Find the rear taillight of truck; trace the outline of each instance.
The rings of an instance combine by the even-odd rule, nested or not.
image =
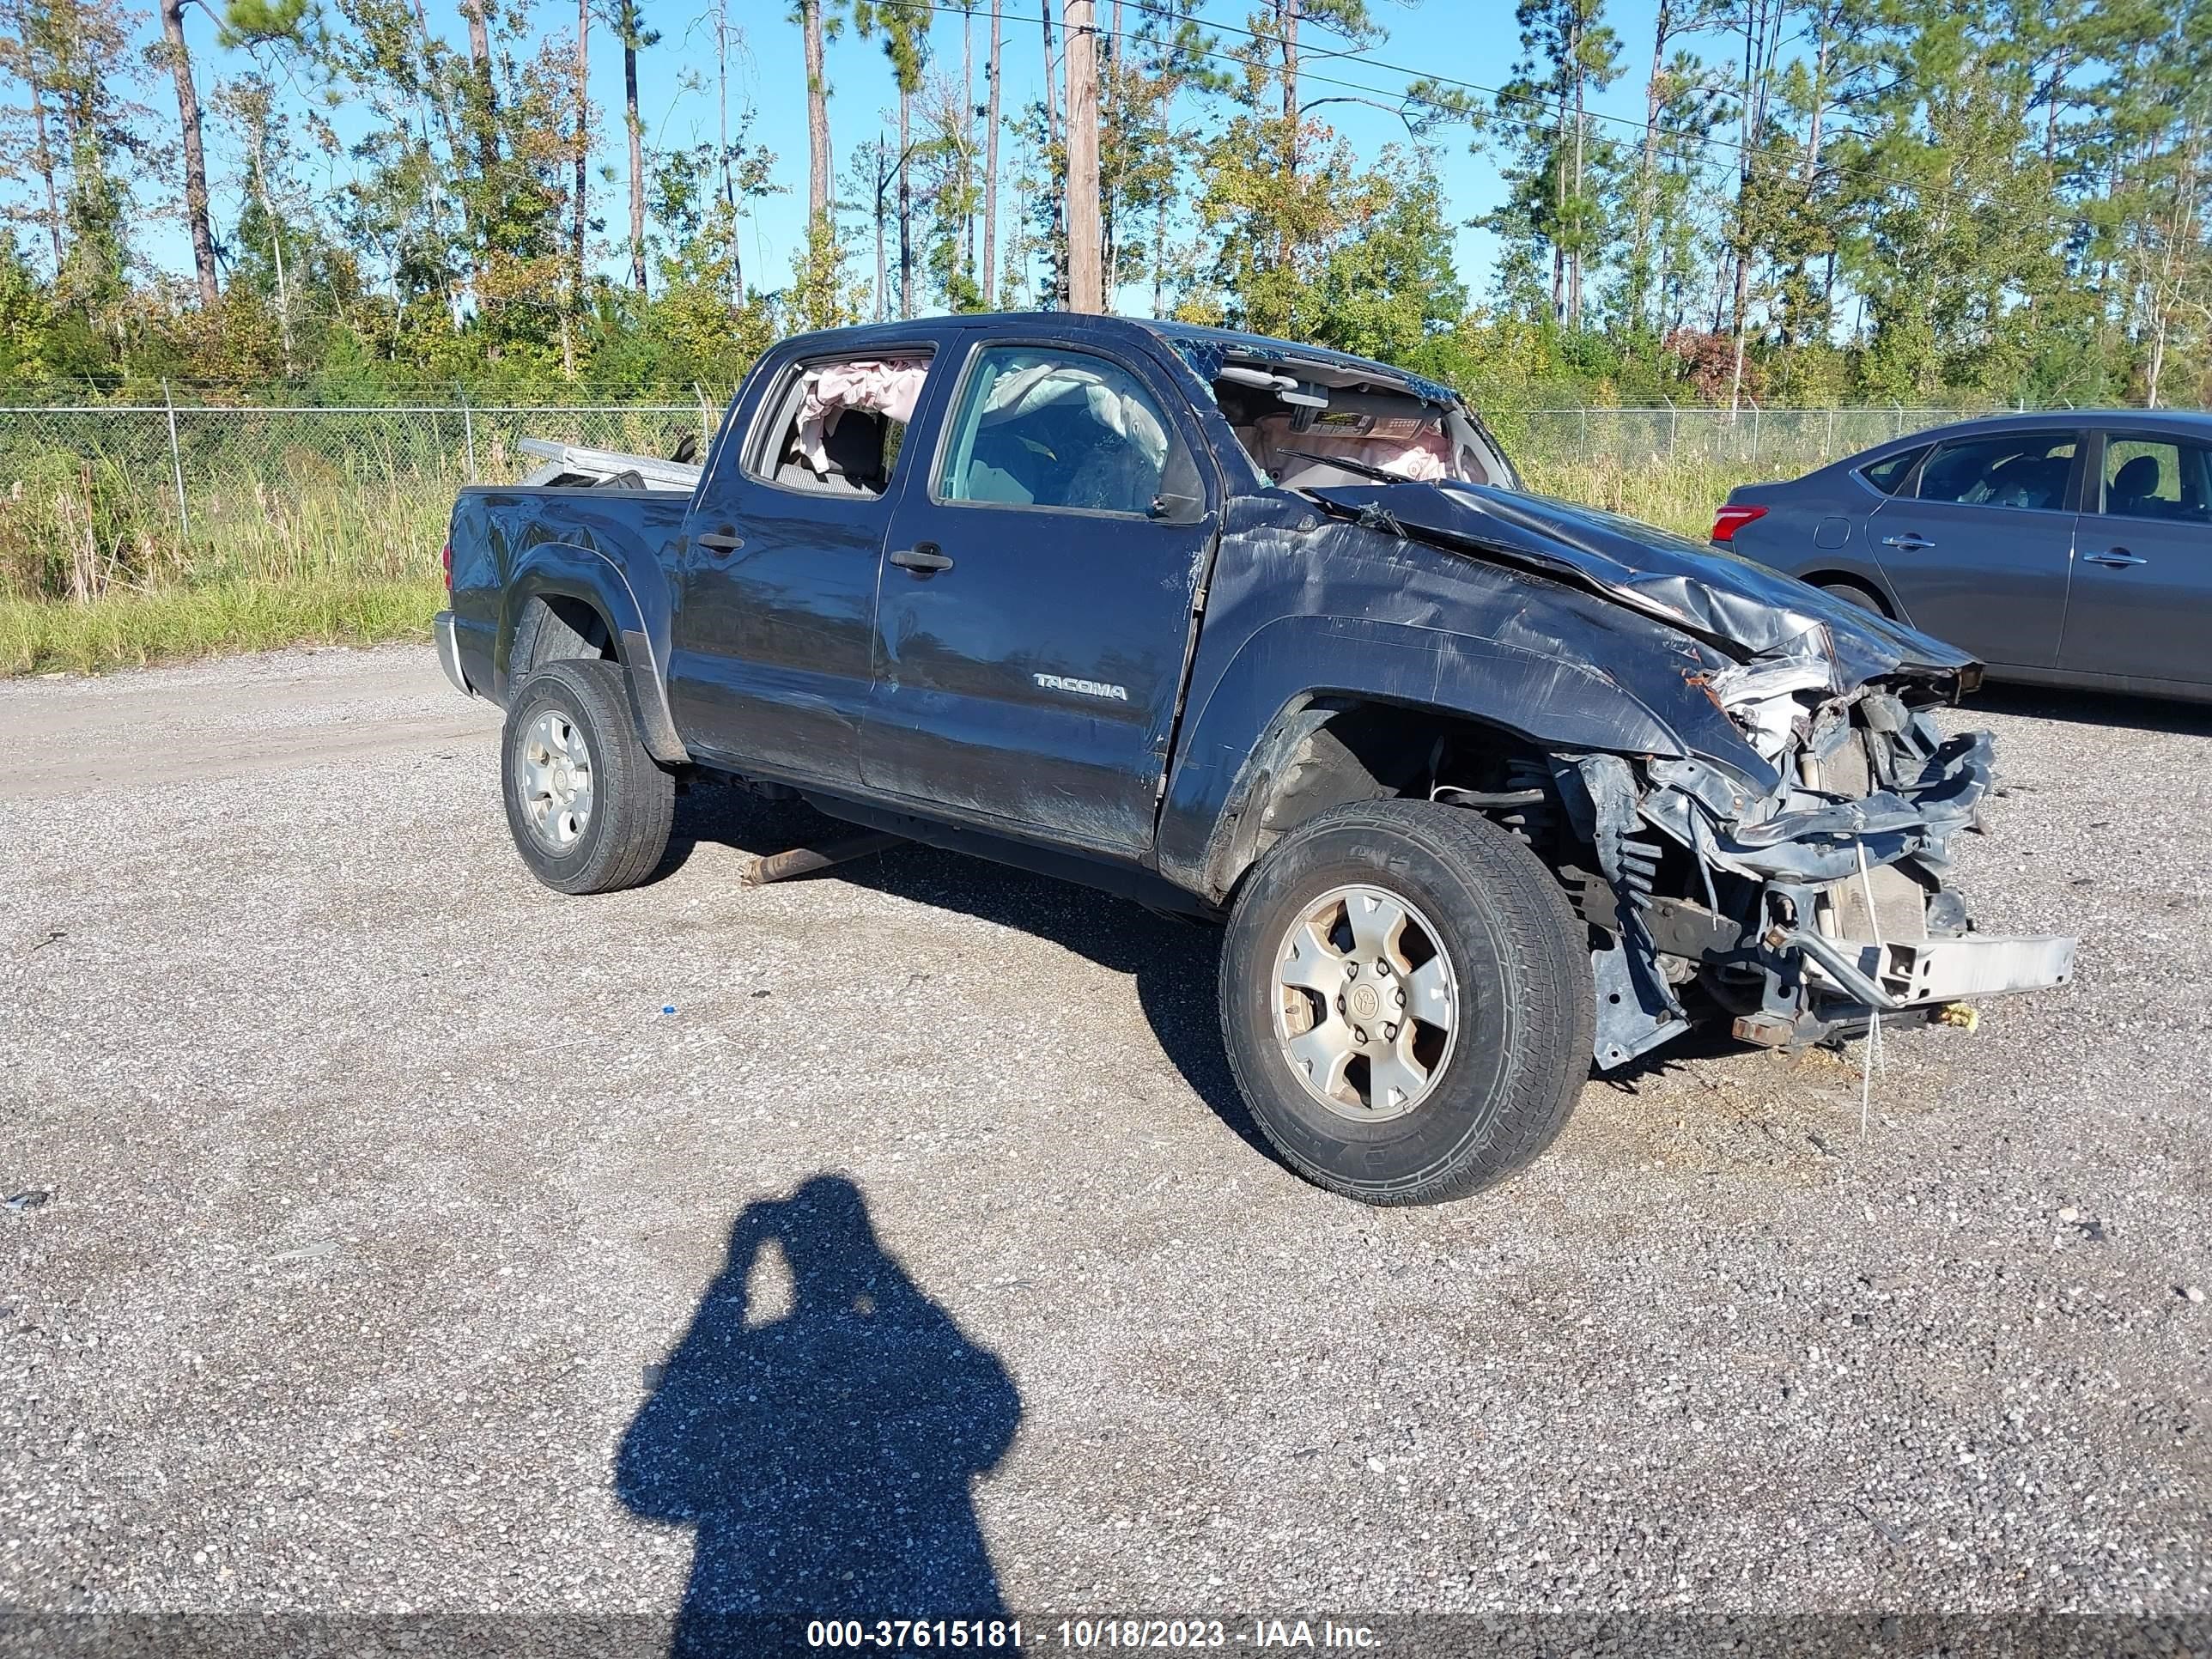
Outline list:
[[[450,599],[453,589],[453,550],[449,540],[441,549],[441,564],[446,590]]]
[[[1723,505],[1718,512],[1709,538],[1715,544],[1731,543],[1736,532],[1745,526],[1764,516],[1768,509],[1762,505]]]

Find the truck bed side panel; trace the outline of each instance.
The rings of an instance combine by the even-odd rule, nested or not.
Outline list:
[[[516,625],[532,599],[540,594],[567,596],[591,605],[609,623],[617,656],[664,696],[683,532],[690,497],[676,494],[613,489],[471,487],[459,493],[452,526],[453,608],[461,659],[471,684],[503,704],[507,695],[511,651]]]

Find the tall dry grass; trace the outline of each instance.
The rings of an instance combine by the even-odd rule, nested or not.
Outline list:
[[[89,466],[73,477],[17,480],[0,501],[0,675],[67,670],[90,672],[227,650],[265,648],[307,640],[364,641],[423,634],[443,592],[438,560],[449,504],[405,489],[313,486],[283,493],[254,481],[196,499],[188,533],[168,515],[108,488]]]
[[[1670,462],[1658,457],[1631,461],[1612,457],[1568,462],[1516,457],[1528,487],[1535,492],[1609,510],[1702,542],[1710,533],[1716,509],[1733,487],[1788,474],[1748,465],[1720,464],[1699,456]]]
[[[434,579],[410,581],[318,581],[286,585],[239,583],[118,593],[88,604],[0,599],[0,675],[67,671],[90,673],[222,653],[274,649],[306,641],[364,643],[427,635],[429,618],[442,600],[442,588]]]
[[[303,410],[28,410],[0,414],[0,673],[107,667],[302,640],[391,637],[425,632],[441,592],[437,556],[455,490],[465,478],[514,478],[537,463],[518,446],[529,434],[646,453],[665,453],[678,437],[711,429],[714,409]],[[191,516],[184,522],[175,496],[180,471]]]

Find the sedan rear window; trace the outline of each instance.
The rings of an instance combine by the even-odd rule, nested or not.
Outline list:
[[[1973,438],[1939,447],[1922,471],[1917,493],[1920,501],[2051,511],[2063,507],[2077,444],[2076,434],[2066,433],[2029,433]]]

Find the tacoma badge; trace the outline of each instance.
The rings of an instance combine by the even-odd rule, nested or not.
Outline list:
[[[1039,672],[1033,676],[1036,684],[1042,689],[1064,691],[1127,702],[1128,699],[1127,689],[1121,685]]]

